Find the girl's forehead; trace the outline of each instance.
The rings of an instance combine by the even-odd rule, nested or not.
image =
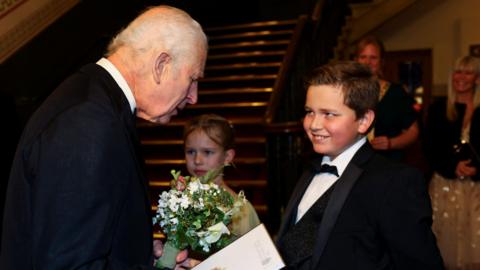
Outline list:
[[[210,129],[207,130],[203,128],[198,128],[194,130],[188,135],[187,139],[192,139],[194,138],[209,141],[215,144],[220,145],[217,141],[221,138],[218,128]]]

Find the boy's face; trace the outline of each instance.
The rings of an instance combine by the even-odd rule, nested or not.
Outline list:
[[[360,135],[366,133],[373,120],[373,112],[369,111],[365,116],[357,119],[354,111],[344,104],[344,98],[341,88],[328,85],[313,85],[308,88],[305,107],[306,112],[303,123],[304,128],[313,146],[315,152],[328,156],[332,159],[336,158],[342,152],[357,141]]]

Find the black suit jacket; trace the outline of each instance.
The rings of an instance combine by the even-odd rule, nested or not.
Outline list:
[[[431,227],[431,208],[425,182],[420,172],[407,166],[389,161],[374,152],[367,142],[356,153],[337,182],[334,187],[320,223],[312,231],[312,235],[304,235],[302,238],[315,238],[315,243],[308,262],[298,266],[293,262],[286,261],[287,266],[292,269],[443,269],[443,263]],[[309,168],[301,177],[288,204],[278,236],[279,244],[287,232],[293,228],[298,205],[315,172]],[[314,161],[318,167],[322,159]],[[297,238],[295,241],[304,241]]]
[[[139,268],[143,265],[152,265],[152,222],[147,191],[147,181],[142,172],[142,164],[138,155],[134,119],[126,97],[108,72],[98,65],[92,64],[86,66],[65,81],[54,91],[34,114],[25,128],[15,156],[8,187],[4,220],[2,248],[0,258],[0,269],[118,269]]]

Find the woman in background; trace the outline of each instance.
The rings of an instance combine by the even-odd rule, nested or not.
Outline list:
[[[413,98],[409,96],[401,85],[387,81],[383,77],[382,69],[384,60],[385,49],[383,43],[371,35],[358,42],[356,50],[355,59],[358,62],[367,65],[377,78],[380,85],[380,99],[376,111],[376,119],[374,124],[374,128],[369,135],[370,142],[373,148],[377,150],[383,155],[389,158],[399,161],[404,161],[404,149],[416,141],[419,134],[419,129],[417,119],[417,114],[413,107],[415,103]]]
[[[437,99],[430,107],[427,120],[426,147],[428,159],[434,172],[430,185],[430,192],[433,210],[433,229],[437,237],[437,241],[447,268],[452,269],[480,269],[480,181],[480,171],[478,154],[480,150],[480,92],[479,88],[480,72],[480,61],[474,57],[467,56],[458,59],[449,80],[447,97]],[[458,155],[465,150],[468,154],[463,156]]]

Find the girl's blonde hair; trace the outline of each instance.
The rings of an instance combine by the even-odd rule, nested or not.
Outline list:
[[[185,125],[183,138],[185,142],[189,134],[196,130],[200,130],[204,132],[207,136],[217,144],[221,146],[225,150],[234,149],[235,145],[235,135],[233,127],[226,119],[218,115],[214,114],[203,114],[192,119]]]
[[[453,121],[457,119],[458,114],[456,110],[455,104],[457,95],[456,91],[453,89],[452,81],[453,73],[457,71],[472,71],[476,73],[477,78],[480,78],[480,62],[477,57],[469,56],[465,56],[458,59],[455,64],[454,69],[449,76],[449,80],[447,94],[447,120]],[[480,106],[480,86],[476,81],[474,91],[474,98],[473,102],[474,104],[474,108]]]

